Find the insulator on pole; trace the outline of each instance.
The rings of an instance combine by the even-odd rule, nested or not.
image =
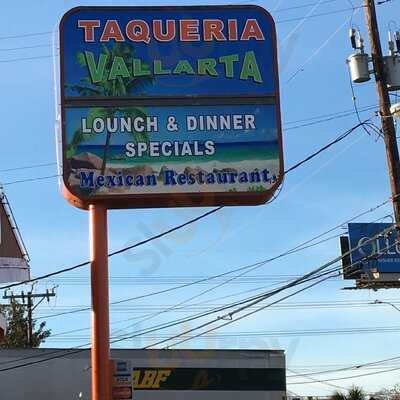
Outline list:
[[[395,40],[398,54],[399,52],[400,54],[400,31],[396,31],[395,36]]]
[[[349,32],[349,36],[351,41],[352,47],[355,49],[357,49],[356,34],[356,29],[352,28],[351,28]]]
[[[396,51],[395,50],[395,43],[392,37],[392,32],[390,31],[389,30],[388,35],[389,38],[388,43],[389,51],[390,55],[394,55]]]

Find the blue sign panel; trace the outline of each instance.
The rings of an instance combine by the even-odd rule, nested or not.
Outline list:
[[[64,194],[70,202],[84,209],[94,203],[103,203],[110,208],[121,208],[263,204],[270,199],[281,183],[284,175],[275,26],[272,17],[259,6],[195,6],[191,7],[79,7],[71,10],[63,18],[60,25],[60,36],[62,160]]]
[[[263,8],[252,6],[213,7],[124,7],[83,7],[71,10],[63,19],[61,25],[61,43],[63,79],[65,98],[94,97],[105,98],[139,96],[161,97],[192,96],[236,96],[275,95],[278,90],[276,63],[276,42],[274,21]]]
[[[392,224],[386,223],[348,223],[350,248],[352,249],[361,245],[363,246],[351,253],[351,264],[361,262],[363,271],[374,267],[379,273],[400,273],[400,246],[396,245],[397,235],[396,230],[387,235],[381,235],[377,238],[369,242],[368,241],[378,235],[392,226]]]

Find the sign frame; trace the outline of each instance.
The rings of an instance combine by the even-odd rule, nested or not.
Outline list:
[[[60,114],[61,120],[62,162],[62,191],[65,198],[76,207],[87,210],[91,204],[99,204],[110,209],[133,208],[195,207],[220,206],[262,205],[272,198],[274,193],[283,182],[284,174],[283,144],[281,118],[276,27],[272,16],[262,7],[255,5],[211,5],[209,6],[79,6],[71,9],[63,16],[59,26],[60,42],[60,81],[61,89],[60,96],[61,110]],[[132,106],[181,106],[256,105],[274,104],[275,112],[277,136],[277,146],[279,154],[279,173],[275,182],[266,191],[242,192],[200,192],[187,193],[123,194],[113,195],[107,194],[85,197],[80,196],[73,192],[66,178],[66,169],[68,164],[64,147],[66,142],[66,109],[74,107],[92,107],[94,103],[103,107],[116,105],[121,106],[127,105]],[[65,84],[65,71],[64,67],[65,53],[64,28],[65,22],[71,15],[80,11],[101,11],[105,10],[118,11],[150,10],[155,11],[199,11],[219,9],[223,10],[234,9],[238,10],[251,8],[261,11],[271,23],[272,71],[275,87],[274,91],[270,96],[244,95],[233,97],[228,94],[207,96],[200,95],[186,96],[147,96],[108,99],[88,97],[84,98],[68,99],[64,92]]]
[[[377,235],[394,225],[391,223],[348,223],[348,235],[340,237],[341,252],[343,257],[342,259],[343,275],[344,280],[351,280],[356,281],[356,287],[347,289],[371,289],[376,290],[381,289],[396,288],[400,288],[400,248],[394,245],[397,239],[397,233],[395,229],[389,234],[378,236]],[[351,248],[358,249],[348,254]]]

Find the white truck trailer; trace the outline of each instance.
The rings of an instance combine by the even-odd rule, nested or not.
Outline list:
[[[286,395],[285,358],[283,351],[267,350],[153,350],[116,349],[111,351],[111,356],[115,361],[115,375],[113,380],[114,392],[114,400],[130,399],[139,400],[283,400]],[[61,400],[90,399],[90,352],[86,350],[82,351],[58,349],[25,349],[21,350],[0,350],[0,400],[38,400],[53,399]]]

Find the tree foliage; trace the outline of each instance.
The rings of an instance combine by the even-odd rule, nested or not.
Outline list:
[[[375,399],[382,400],[400,400],[400,384],[397,384],[390,388],[385,388],[373,394],[373,398]]]
[[[0,348],[30,348],[28,335],[29,327],[27,312],[26,306],[12,299],[10,305],[0,305],[0,312],[5,316],[7,323],[7,330],[6,335],[3,341],[0,341]],[[33,319],[32,326],[32,347],[39,347],[51,334],[51,330],[46,329],[46,322],[42,322],[37,326],[36,322]]]
[[[346,400],[347,398],[345,394],[341,392],[337,391],[335,392],[330,396],[330,400]]]
[[[355,386],[353,386],[348,392],[347,394],[342,392],[337,391],[333,393],[330,397],[330,400],[364,400],[366,399],[366,395],[362,388]]]

